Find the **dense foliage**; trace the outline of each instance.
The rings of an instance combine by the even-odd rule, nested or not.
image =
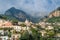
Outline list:
[[[58,22],[60,22],[60,17],[51,17],[53,18],[49,18],[48,17],[47,22],[53,23]]]

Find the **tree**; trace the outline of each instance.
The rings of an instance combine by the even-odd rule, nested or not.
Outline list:
[[[39,31],[33,28],[31,28],[32,34],[31,34],[34,39],[35,40],[39,40],[41,36],[41,33],[37,32]]]
[[[24,24],[19,24],[21,25],[19,26],[26,27],[26,25]]]
[[[2,16],[2,19],[7,20],[7,16],[3,15],[5,16]]]
[[[20,35],[22,35],[20,39],[21,40],[29,40],[29,35],[28,31],[25,31],[25,32]]]
[[[49,35],[49,37],[53,37],[55,34],[56,33],[52,30],[48,31],[47,30],[47,35]]]
[[[12,21],[13,25],[18,25],[18,20],[17,19],[13,19]]]

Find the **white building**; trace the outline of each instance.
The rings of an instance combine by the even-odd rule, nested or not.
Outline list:
[[[55,28],[51,26],[49,26],[45,28],[47,29],[45,30],[50,30]]]
[[[23,22],[18,22],[18,25],[25,23]]]
[[[46,24],[45,22],[40,22],[39,25],[43,28],[45,28]]]
[[[0,26],[2,26],[2,24],[6,21],[1,19],[0,19]]]
[[[26,26],[30,26],[31,22],[30,24],[29,20],[25,19],[27,20],[25,22]]]
[[[45,36],[46,32],[45,30],[41,30],[40,32],[42,36]]]
[[[29,30],[30,28],[31,27],[27,27],[17,26],[13,26],[14,30],[18,31],[25,30]]]
[[[4,31],[2,30],[0,30],[0,35],[4,35]]]
[[[12,34],[11,39],[12,40],[19,40],[19,39],[21,36],[21,34]]]
[[[21,30],[21,26],[13,26],[14,30],[19,31]]]
[[[8,36],[0,36],[0,40],[8,40]]]

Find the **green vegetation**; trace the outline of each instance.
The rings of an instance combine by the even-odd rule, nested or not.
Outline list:
[[[47,31],[47,35],[49,35],[49,37],[53,37],[55,34],[56,33],[52,30],[48,30],[50,31]]]
[[[21,37],[20,40],[29,40],[29,35],[28,31],[25,31],[22,35],[21,33]]]
[[[60,33],[60,26],[56,25],[54,26],[54,30],[56,33]]]
[[[19,32],[15,30],[14,29],[13,34],[20,34],[20,32]]]
[[[54,33],[55,35],[54,31],[49,31],[46,33],[50,36],[48,37],[42,37],[41,34],[42,33],[40,33],[36,30],[32,28],[31,32],[32,30],[32,34],[28,34],[30,33],[28,31],[24,31],[21,35],[20,40],[55,40],[55,38],[53,38]]]
[[[48,17],[47,22],[53,23],[58,22],[60,22],[60,17],[51,17],[53,18],[49,18]]]
[[[11,37],[12,34],[11,31],[8,31],[8,37]]]
[[[12,24],[18,24],[18,20],[16,19],[11,20],[12,22]]]
[[[0,28],[0,30],[12,30],[14,28]]]
[[[7,16],[3,16],[2,15],[3,19],[7,20]]]
[[[26,27],[26,25],[24,24],[19,24],[21,25],[19,26]]]
[[[11,23],[17,23],[19,20],[12,16],[2,15],[0,15],[0,18],[5,20],[9,20],[13,22]]]
[[[31,29],[32,34],[31,32],[30,34],[27,30],[22,33],[21,36],[20,40],[39,40],[41,36],[41,35],[36,29],[32,28]]]

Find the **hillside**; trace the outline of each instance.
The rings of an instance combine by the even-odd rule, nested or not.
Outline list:
[[[5,14],[3,15],[9,16],[13,18],[15,18],[21,21],[25,21],[27,17],[29,17],[24,11],[17,9],[13,7],[9,9],[5,12]]]
[[[5,17],[6,17],[7,20],[16,20],[24,22],[27,18],[29,21],[35,22],[33,23],[39,22],[41,17],[32,17],[31,15],[25,14],[27,13],[23,11],[15,8],[13,7],[7,10],[6,11],[3,15],[0,15],[0,16]]]
[[[57,8],[57,9],[51,12],[50,11],[49,18],[55,17],[59,17],[60,15],[60,7]]]
[[[60,17],[51,17],[53,18],[49,18],[45,21],[51,23],[60,22]]]
[[[60,7],[58,7],[58,8],[50,13],[46,21],[51,23],[60,22]]]

